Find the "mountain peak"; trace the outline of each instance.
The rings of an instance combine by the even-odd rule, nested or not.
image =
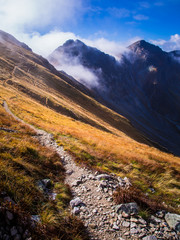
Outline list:
[[[146,40],[139,40],[128,47],[129,49],[138,54],[140,54],[144,52],[144,51],[154,54],[162,53],[164,51],[159,47],[157,46],[145,41]]]
[[[69,47],[73,46],[72,47],[76,46],[80,46],[78,47],[86,45],[81,41],[77,39],[76,40],[70,39],[71,40],[67,40],[63,45],[63,47]]]

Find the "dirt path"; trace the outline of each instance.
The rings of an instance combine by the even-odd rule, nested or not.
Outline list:
[[[35,131],[38,139],[42,145],[49,147],[57,152],[62,160],[66,171],[66,183],[70,185],[74,198],[70,203],[69,209],[82,220],[87,228],[91,240],[112,240],[116,239],[120,240],[127,239],[140,239],[147,240],[166,239],[179,239],[175,232],[171,231],[168,227],[163,217],[159,218],[153,219],[151,223],[148,223],[139,216],[131,216],[131,214],[127,216],[117,213],[117,208],[113,202],[112,195],[117,186],[128,186],[130,183],[127,178],[122,179],[112,175],[102,175],[97,172],[93,172],[85,168],[81,168],[80,166],[76,165],[71,155],[64,151],[63,146],[58,146],[52,135],[43,130],[40,130],[31,125],[26,123],[13,114],[8,107],[7,103],[4,101],[3,105],[6,111],[17,120],[25,124]],[[153,238],[146,238],[151,237]]]

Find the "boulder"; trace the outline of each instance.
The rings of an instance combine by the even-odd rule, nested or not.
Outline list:
[[[180,215],[176,214],[168,213],[165,215],[165,219],[170,228],[171,228],[179,232],[180,230]]]
[[[84,205],[84,203],[82,201],[79,197],[76,198],[70,201],[70,205],[72,209],[73,208],[79,206]]]
[[[101,175],[97,175],[96,178],[98,180],[108,180],[112,179],[112,176],[111,176],[107,174],[99,174]]]
[[[138,214],[139,209],[138,205],[134,202],[133,203],[129,203],[117,205],[116,207],[116,211],[118,214],[122,214],[125,213],[125,214],[131,216],[129,215],[134,215]]]

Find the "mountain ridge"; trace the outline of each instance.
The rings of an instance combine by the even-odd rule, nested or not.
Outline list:
[[[176,154],[180,155],[180,151],[178,149],[178,143],[180,140],[179,132],[180,116],[180,110],[178,106],[178,97],[180,94],[178,85],[180,70],[178,61],[174,58],[171,53],[164,52],[161,48],[143,40],[138,41],[128,47],[129,52],[121,56],[120,62],[113,57],[98,50],[98,49],[90,47],[79,41],[70,40],[62,46],[56,49],[49,57],[49,61],[53,64],[57,61],[58,62],[58,52],[61,57],[57,66],[61,66],[61,59],[64,57],[71,60],[76,59],[85,67],[97,76],[99,85],[91,87],[97,96],[100,95],[107,106],[129,119],[137,129],[143,132],[147,137],[163,146]],[[171,139],[172,143],[167,140]]]

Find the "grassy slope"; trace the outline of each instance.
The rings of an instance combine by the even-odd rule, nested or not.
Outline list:
[[[82,234],[83,225],[74,218],[70,217],[66,212],[66,207],[71,197],[69,189],[64,183],[64,170],[59,157],[53,152],[46,148],[41,146],[33,136],[34,134],[32,130],[16,121],[4,111],[1,105],[0,107],[0,126],[7,129],[17,130],[14,132],[7,132],[0,129],[0,193],[5,192],[17,203],[16,210],[20,218],[24,215],[27,217],[33,214],[37,214],[41,216],[42,222],[37,229],[32,229],[32,233],[33,239],[79,239],[85,239]],[[57,202],[50,201],[37,187],[37,181],[48,177],[54,185],[54,189],[58,193],[57,198]],[[3,199],[0,196],[1,204]]]
[[[134,184],[144,192],[148,193],[151,198],[161,202],[163,201],[172,206],[177,211],[176,207],[180,202],[179,182],[180,162],[178,157],[160,151],[152,147],[136,142],[123,133],[114,134],[106,132],[58,113],[17,92],[16,89],[0,86],[1,97],[7,101],[13,112],[26,121],[38,127],[50,132],[54,133],[59,144],[63,146],[74,155],[77,162],[82,163],[105,172],[113,172],[121,176],[128,176]],[[154,188],[156,192],[153,194],[148,188]]]
[[[2,79],[4,79],[12,84],[16,82],[16,88],[17,88],[40,102],[49,106],[56,111],[84,122],[104,130],[116,132],[118,130],[122,131],[138,141],[149,144],[150,142],[143,137],[136,129],[132,127],[128,120],[105,107],[75,88],[53,73],[46,67],[46,65],[39,56],[32,53],[24,49],[14,46],[15,50],[14,51],[10,51],[0,44],[0,50],[1,54],[0,65],[1,69],[0,71]],[[13,80],[11,78],[11,74],[15,65],[18,66],[14,74]]]
[[[2,84],[0,87],[0,96],[7,101],[10,107],[19,117],[32,124],[55,134],[57,141],[73,154],[78,162],[80,162],[103,171],[114,172],[121,176],[126,176],[130,177],[134,184],[147,193],[152,198],[157,198],[160,202],[164,201],[175,208],[180,202],[179,181],[180,159],[170,154],[167,154],[147,145],[138,142],[150,144],[145,138],[131,126],[128,120],[105,107],[61,79],[56,71],[51,69],[47,62],[38,56],[26,50],[13,45],[14,52],[0,44],[0,50],[2,54],[0,60],[0,76]],[[15,65],[18,67],[12,77],[11,74]],[[149,188],[153,188],[157,191],[153,195]]]

